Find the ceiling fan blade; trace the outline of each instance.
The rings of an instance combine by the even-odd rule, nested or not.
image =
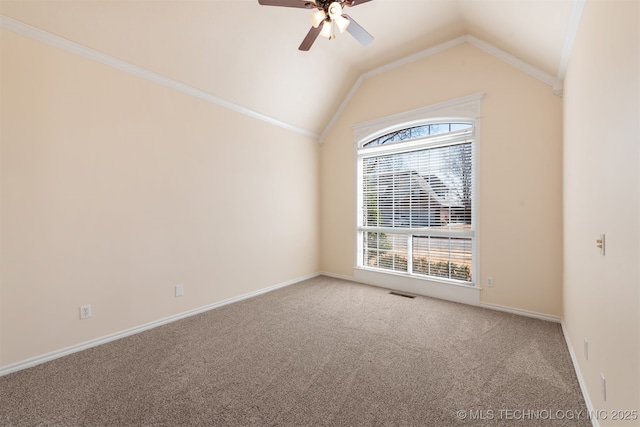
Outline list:
[[[314,1],[308,0],[258,0],[260,5],[273,6],[289,7],[298,8],[303,8],[310,9],[316,7]]]
[[[316,28],[312,27],[304,39],[299,47],[299,50],[304,51],[308,51],[316,40],[322,29],[325,21]]]
[[[346,0],[343,4],[343,5],[351,7],[356,6],[360,4],[368,2],[373,0]]]
[[[375,38],[370,34],[351,17],[345,14],[346,15],[341,15],[350,21],[350,23],[346,29],[354,38],[364,46],[369,45]]]

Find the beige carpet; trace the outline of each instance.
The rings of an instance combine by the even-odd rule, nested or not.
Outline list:
[[[0,421],[1,425],[102,426],[316,426],[591,426],[559,324],[422,297],[410,299],[389,294],[387,290],[325,277],[319,277],[241,302],[239,302],[0,378]]]

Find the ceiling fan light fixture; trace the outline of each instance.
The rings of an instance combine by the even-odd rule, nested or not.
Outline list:
[[[336,26],[341,33],[343,33],[349,25],[350,21],[342,16],[338,16],[337,18],[333,18],[332,21]]]
[[[316,40],[321,35],[329,39],[335,39],[338,33],[343,33],[346,29],[361,45],[366,46],[373,41],[373,37],[349,15],[343,14],[343,7],[351,7],[372,1],[373,0],[258,0],[260,5],[307,9],[312,27],[311,28],[298,48],[301,51],[308,51]]]
[[[315,11],[310,14],[310,20],[313,27],[316,28],[326,19],[326,13],[321,9]]]
[[[336,19],[342,15],[342,8],[340,3],[338,2],[334,2],[330,4],[328,9],[327,9],[329,16],[332,21]]]
[[[328,20],[326,20],[321,30],[320,35],[329,39],[332,40],[336,38],[334,23]]]

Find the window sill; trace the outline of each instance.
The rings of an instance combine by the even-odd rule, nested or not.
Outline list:
[[[480,288],[473,284],[464,284],[446,280],[436,280],[432,278],[424,277],[424,278],[397,272],[385,271],[360,267],[354,268],[354,278],[359,282],[367,284],[419,295],[437,298],[476,306],[480,305]]]

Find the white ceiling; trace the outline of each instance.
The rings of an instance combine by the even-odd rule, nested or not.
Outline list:
[[[579,4],[584,0],[374,0],[349,9],[347,13],[375,37],[375,41],[365,48],[345,32],[332,41],[319,37],[309,52],[302,52],[297,49],[310,27],[307,9],[260,6],[257,0],[66,0],[1,0],[0,13],[7,17],[111,56],[313,134],[321,134],[358,78],[364,73],[465,34],[470,34],[525,61],[550,75],[562,77]]]

